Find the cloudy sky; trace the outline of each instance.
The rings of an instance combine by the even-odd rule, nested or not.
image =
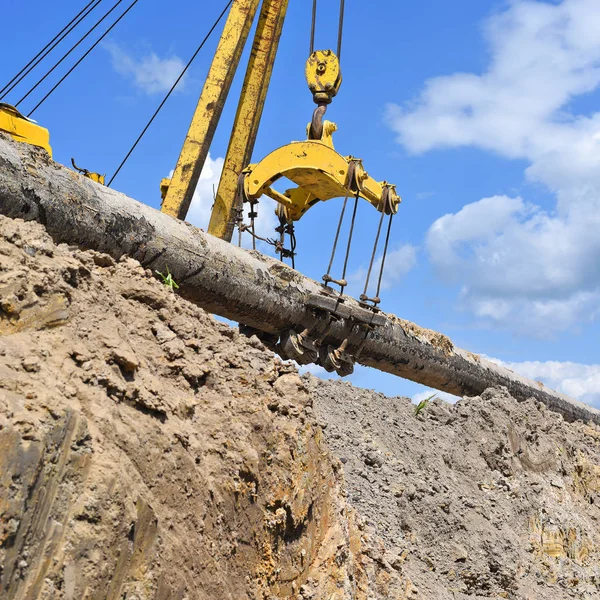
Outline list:
[[[434,0],[411,3],[383,0],[365,5],[358,0],[346,0],[342,89],[327,113],[338,125],[335,146],[343,154],[360,156],[372,177],[394,182],[404,199],[395,223],[382,296],[384,309],[449,335],[457,345],[487,356],[574,397],[600,405],[600,359],[597,342],[600,331],[600,16],[597,0],[527,1],[464,0],[458,3]],[[159,0],[140,0],[123,21],[34,115],[50,132],[56,160],[67,164],[73,155],[79,165],[111,174],[226,2],[175,2],[169,15]],[[290,141],[301,139],[314,105],[303,79],[310,23],[309,1],[291,0],[253,160]],[[158,183],[174,166],[218,37],[212,37],[113,186],[152,206],[159,206]],[[3,32],[11,57],[0,64],[2,85],[85,4],[67,0],[56,6],[33,0],[29,26]],[[314,207],[298,226],[298,268],[311,277],[321,279],[342,201],[331,201]],[[235,108],[229,101],[188,218],[200,227],[206,224]],[[366,202],[359,209],[360,228],[351,254],[353,291],[360,291],[373,241],[377,214]],[[352,381],[390,393],[422,398],[430,392],[410,382],[359,368]],[[337,1],[320,0],[316,46],[335,47]],[[53,62],[48,59],[3,101],[16,102]],[[60,67],[20,106],[26,113],[65,70]],[[275,223],[271,205],[265,202],[259,207],[261,231],[269,233]],[[92,14],[100,16],[113,4],[104,0]],[[239,91],[242,68],[232,88],[231,101]],[[76,61],[77,51],[63,63],[65,68]],[[86,48],[98,37],[94,33],[80,48]],[[6,0],[16,10],[21,2]]]

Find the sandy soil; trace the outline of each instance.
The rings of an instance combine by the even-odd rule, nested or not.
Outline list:
[[[343,383],[298,377],[294,366],[280,362],[256,337],[247,338],[174,294],[138,262],[54,244],[41,225],[0,217],[0,598],[5,599],[117,600],[252,599],[335,600],[501,598],[530,599],[599,598],[598,547],[600,430],[582,423],[569,423],[534,402],[519,404],[499,389],[451,406],[435,400],[418,414],[406,398],[390,398]]]

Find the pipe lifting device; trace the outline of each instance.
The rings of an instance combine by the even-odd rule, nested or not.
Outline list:
[[[306,81],[316,107],[306,131],[306,140],[289,143],[275,150],[257,163],[250,162],[289,0],[263,0],[230,139],[208,229],[210,234],[230,242],[236,226],[240,233],[249,231],[254,240],[261,239],[273,244],[281,259],[291,258],[293,267],[296,245],[294,225],[316,203],[340,197],[345,197],[329,268],[323,278],[322,302],[313,309],[328,314],[330,319],[339,319],[340,306],[344,301],[345,276],[354,223],[352,218],[343,273],[336,279],[330,274],[348,197],[353,195],[356,203],[361,197],[382,214],[369,270],[369,277],[374,263],[383,217],[396,215],[400,201],[395,185],[373,179],[364,168],[361,159],[336,152],[332,137],[338,125],[323,118],[327,108],[339,91],[342,81],[340,58],[344,2],[341,0],[337,50],[314,50],[316,0],[313,4],[313,16],[309,56],[305,68]],[[171,180],[161,180],[162,212],[184,220],[188,210],[249,31],[250,25],[258,8],[258,0],[234,0]],[[352,372],[354,360],[345,342],[338,348],[322,347],[308,328],[300,333],[292,330],[283,333],[278,348],[280,353],[301,363],[316,362],[343,375]],[[264,195],[276,200],[279,240],[266,240],[256,235],[254,222],[259,200]],[[377,292],[372,298],[367,295],[368,279],[360,299],[367,316],[362,319],[348,319],[349,331],[374,327],[377,317],[381,279],[389,235],[389,226]],[[297,185],[283,192],[274,189],[273,184],[283,176]],[[250,225],[243,224],[243,206],[249,204]],[[285,233],[290,236],[291,248],[285,248]],[[331,283],[340,286],[340,292],[334,292]]]
[[[289,0],[264,0],[255,35],[249,64],[246,73],[208,231],[217,237],[231,242],[234,227],[239,221],[240,205],[243,201],[253,203],[265,194],[281,205],[279,212],[288,222],[297,221],[316,202],[344,196],[350,189],[387,214],[396,213],[400,200],[393,185],[373,180],[364,169],[360,160],[349,156],[345,157],[334,150],[332,136],[338,127],[330,121],[323,121],[325,108],[339,91],[342,80],[339,58],[332,50],[312,50],[306,63],[305,76],[317,108],[307,129],[307,141],[293,142],[276,150],[256,164],[249,164],[255,141]],[[234,0],[216,53],[211,66],[171,181],[162,181],[163,198],[162,211],[181,219],[185,218],[234,74],[239,62],[239,54],[247,36],[250,22],[257,8],[257,0]],[[283,176],[298,184],[297,188],[280,193],[270,186]],[[243,185],[238,182],[242,173]]]
[[[250,163],[288,5],[287,0],[232,0],[225,24],[172,177],[161,181],[162,212],[181,220],[185,219],[253,22],[259,13],[253,42],[208,229],[211,234],[230,243],[235,228],[251,234],[254,248],[257,239],[271,243],[282,260],[290,257],[293,268],[296,245],[294,225],[316,203],[340,197],[344,199],[328,270],[323,276],[322,298],[311,299],[313,310],[331,321],[345,319],[348,324],[348,334],[374,327],[381,320],[378,315],[379,293],[393,216],[398,210],[400,199],[393,184],[373,179],[364,168],[361,159],[340,154],[334,147],[333,140],[336,124],[323,118],[327,107],[338,93],[342,82],[340,61],[344,7],[344,0],[340,0],[337,52],[313,49],[317,0],[313,0],[312,23],[309,55],[305,68],[306,81],[316,107],[306,131],[306,140],[289,143],[275,150],[257,163]],[[359,197],[371,204],[381,215],[360,308],[349,317],[343,307],[348,259]],[[298,332],[291,330],[282,332],[281,342],[277,347],[281,354],[302,363],[315,362],[342,375],[352,372],[354,361],[346,340],[338,347],[322,346],[316,332],[309,328]],[[43,147],[51,153],[48,133],[7,104],[0,107],[0,127],[15,139]],[[279,240],[264,239],[255,234],[258,200],[264,195],[276,200]],[[355,198],[342,275],[337,277],[330,275],[349,195]],[[386,215],[389,220],[376,294],[369,298],[367,291],[383,220]],[[104,175],[79,168],[72,158],[73,168],[96,183],[104,184]],[[273,184],[283,176],[297,186],[282,192],[274,189]],[[250,225],[244,224],[243,213],[247,203]],[[290,248],[285,247],[285,235],[290,238]]]

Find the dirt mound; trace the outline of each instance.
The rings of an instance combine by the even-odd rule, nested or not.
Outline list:
[[[517,403],[500,389],[450,406],[435,400],[418,413],[407,398],[390,398],[343,383],[299,378],[294,368],[273,356],[256,337],[246,338],[174,294],[135,261],[54,244],[40,225],[0,217],[0,595],[1,599],[120,600],[291,599],[295,600],[512,598],[519,599],[600,598],[598,527],[600,492],[600,430],[595,427],[567,422],[535,402]]]
[[[414,583],[423,598],[450,599],[471,597],[537,599],[600,598],[599,544],[600,492],[600,429],[580,423],[566,423],[561,416],[532,401],[518,403],[503,390],[488,390],[480,397],[466,398],[453,406],[435,399],[415,415],[416,408],[407,398],[390,398],[340,382],[323,382],[307,375],[304,379],[313,397],[315,411],[324,429],[328,445],[343,463],[349,499],[368,524],[385,542],[387,560]]]
[[[116,263],[107,255],[54,245],[40,225],[0,217],[0,596],[4,599],[104,599],[153,600],[273,598],[384,598],[397,596],[404,583],[395,571],[382,567],[375,557],[380,551],[363,536],[346,504],[338,462],[327,453],[311,410],[312,400],[294,370],[265,350],[258,338],[247,339],[174,294],[132,259]]]

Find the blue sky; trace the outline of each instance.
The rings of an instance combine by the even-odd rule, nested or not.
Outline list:
[[[361,157],[371,176],[396,183],[404,202],[395,221],[382,305],[383,309],[449,335],[458,346],[495,358],[527,376],[540,379],[570,395],[600,405],[600,361],[597,342],[600,329],[600,113],[596,113],[600,98],[600,15],[596,0],[530,1],[432,0],[415,3],[378,0],[367,7],[358,0],[347,0],[342,59],[343,85],[326,116],[339,126],[333,139],[339,152]],[[33,116],[50,130],[55,160],[68,165],[72,155],[82,167],[111,174],[226,2],[218,1],[170,3],[171,14],[159,0],[140,0],[127,17]],[[291,0],[253,160],[290,141],[302,139],[314,105],[303,76],[309,41],[310,1]],[[218,38],[213,35],[112,187],[158,208],[160,181],[174,166]],[[2,85],[85,4],[66,0],[59,5],[29,1],[28,28],[8,28],[3,34],[9,57],[0,63]],[[317,280],[324,272],[341,202],[335,200],[315,206],[298,225],[298,269]],[[189,216],[190,222],[204,226],[224,155],[244,68],[240,68]],[[355,281],[368,261],[378,213],[362,202],[351,264]],[[390,393],[422,397],[427,391],[413,383],[362,368],[351,377],[354,383]],[[337,26],[337,1],[320,0],[315,47],[335,47]],[[60,68],[20,106],[27,113],[65,70]],[[43,65],[3,101],[16,102],[44,71]],[[263,232],[273,227],[272,207],[266,203],[259,209]],[[7,0],[8,10],[22,10],[25,3]],[[111,4],[106,0],[93,14],[102,14]]]

